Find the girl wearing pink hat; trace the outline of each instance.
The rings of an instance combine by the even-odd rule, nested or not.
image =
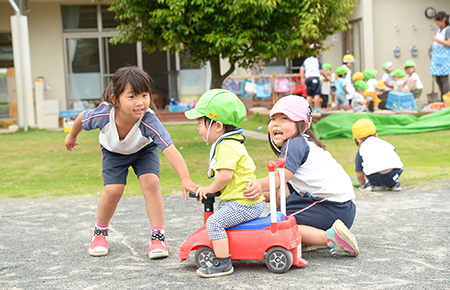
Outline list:
[[[325,146],[319,141],[310,128],[312,120],[311,109],[308,102],[302,97],[292,95],[281,98],[272,108],[268,125],[269,142],[272,149],[277,156],[286,159],[285,172],[286,184],[279,184],[279,179],[276,173],[276,188],[287,186],[286,215],[295,216],[302,238],[304,252],[320,248],[327,248],[333,254],[337,252],[345,252],[352,256],[357,256],[360,252],[355,238],[349,230],[355,218],[356,207],[353,201],[355,196],[351,180],[340,164],[325,150]],[[257,180],[249,181],[243,195],[250,199],[258,199],[263,193],[267,203],[270,199],[269,188],[269,176]]]

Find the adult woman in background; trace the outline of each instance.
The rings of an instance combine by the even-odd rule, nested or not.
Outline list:
[[[430,73],[435,76],[436,81],[439,87],[441,94],[441,99],[444,94],[450,91],[449,79],[450,69],[450,32],[449,15],[443,11],[439,11],[434,17],[436,24],[439,28],[436,34],[433,38],[433,51],[431,59]]]

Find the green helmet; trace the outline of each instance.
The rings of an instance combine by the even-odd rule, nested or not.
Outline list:
[[[382,67],[382,69],[386,71],[386,69],[387,69],[393,65],[394,64],[390,61],[386,62],[385,62]]]
[[[409,67],[415,67],[415,62],[412,60],[407,60],[406,62],[405,60],[404,67],[404,68]]]
[[[359,89],[364,91],[368,89],[368,88],[367,84],[363,81],[361,80],[357,80],[359,81],[356,81],[353,85],[355,89]]]
[[[377,74],[377,70],[371,69],[365,69],[363,73],[365,81],[366,80],[368,80],[372,78]]]
[[[340,66],[336,69],[335,74],[338,76],[346,74],[346,73],[351,70],[347,67],[343,65],[341,66]]]
[[[403,70],[399,69],[397,69],[390,73],[391,76],[393,76],[401,78],[405,76],[406,74]]]
[[[226,125],[230,125],[237,127],[246,119],[246,110],[245,106],[239,98],[233,93],[229,91],[221,89],[212,89],[203,94],[195,106],[195,108],[185,112],[185,116],[189,119],[197,119],[202,117],[206,117],[214,121],[219,121]]]
[[[324,63],[322,66],[323,69],[332,69],[332,65],[329,63]]]

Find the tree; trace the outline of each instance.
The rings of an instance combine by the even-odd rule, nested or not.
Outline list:
[[[212,73],[211,88],[220,88],[224,79],[234,71],[236,65],[247,69],[260,62],[261,59],[286,58],[293,58],[310,53],[310,43],[321,43],[330,35],[347,29],[348,24],[347,19],[357,4],[357,0],[147,0],[116,0],[111,3],[109,10],[115,12],[119,24],[111,41],[113,43],[135,43],[139,41],[145,44],[144,50],[151,52],[157,49],[177,51],[181,56],[189,51],[191,61],[197,65],[210,61]],[[220,58],[229,60],[231,68],[222,75],[220,69]]]

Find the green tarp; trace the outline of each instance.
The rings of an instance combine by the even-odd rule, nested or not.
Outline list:
[[[319,139],[328,139],[345,137],[352,138],[352,126],[354,122],[361,118],[367,118],[372,120],[376,126],[379,135],[394,135],[418,133],[443,130],[450,129],[450,107],[439,111],[418,117],[408,114],[382,115],[370,113],[338,113],[327,116],[321,119],[312,126],[314,132]]]

